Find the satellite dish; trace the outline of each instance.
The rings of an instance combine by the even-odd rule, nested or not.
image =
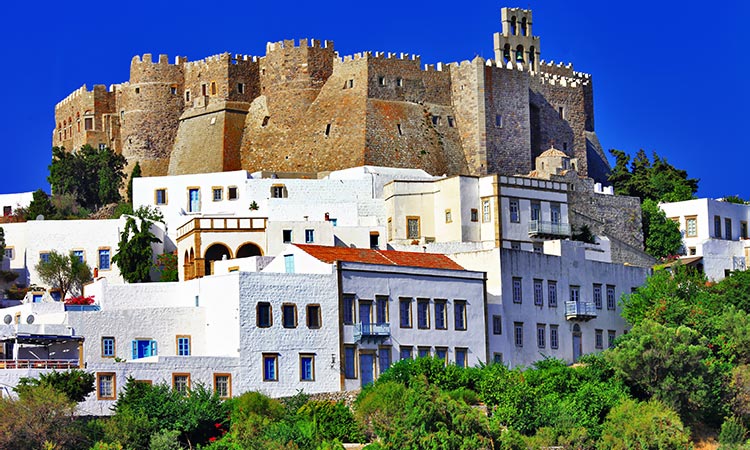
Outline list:
[[[8,314],[4,318],[4,323],[7,324],[11,324],[12,320],[12,316]]]
[[[44,215],[40,214],[36,217],[36,219],[34,220],[41,221],[45,220],[45,219]]]
[[[29,315],[26,319],[27,324],[33,324],[35,319],[33,315]]]

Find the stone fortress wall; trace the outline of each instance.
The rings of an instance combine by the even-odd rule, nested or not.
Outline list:
[[[145,175],[180,174],[245,169],[251,171],[321,172],[362,165],[421,168],[435,175],[525,174],[534,168],[534,158],[553,145],[579,160],[579,173],[603,182],[609,167],[594,132],[592,81],[590,75],[573,71],[572,65],[541,62],[539,38],[532,35],[532,11],[514,8],[501,9],[502,31],[495,34],[495,58],[422,66],[419,55],[366,52],[341,57],[331,41],[306,40],[267,43],[265,56],[218,54],[193,63],[179,56],[170,64],[166,55],[133,57],[129,81],[108,87],[97,85],[91,90],[81,87],[56,106],[53,145],[74,149],[84,144],[105,145],[126,156],[130,167],[139,160]]]

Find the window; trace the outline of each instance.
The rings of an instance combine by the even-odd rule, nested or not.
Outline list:
[[[518,277],[513,277],[512,282],[512,295],[513,303],[522,303],[522,279]]]
[[[411,306],[412,300],[411,298],[399,298],[399,322],[401,328],[411,328],[412,326]]]
[[[261,127],[265,127],[269,124],[270,118],[270,116],[264,116],[264,117],[262,120]]]
[[[84,251],[82,250],[73,250],[72,253],[73,257],[76,257],[79,261],[80,262],[84,262],[85,258],[84,257]],[[8,256],[7,250],[9,249],[6,249],[6,256]],[[12,254],[11,252],[11,256],[8,257],[12,259]]]
[[[378,250],[380,246],[379,243],[379,233],[377,232],[370,232],[370,248],[376,250]]]
[[[295,273],[294,255],[284,255],[285,271],[287,273]]]
[[[350,379],[356,378],[355,363],[355,346],[345,346],[344,351],[344,356],[345,378]]]
[[[514,322],[514,342],[516,347],[522,347],[523,345],[523,322]]]
[[[165,189],[156,189],[155,192],[155,204],[158,205],[163,205],[167,204],[167,190]]]
[[[140,93],[140,89],[141,88],[137,87],[135,89],[135,94],[139,94]]]
[[[435,347],[435,357],[442,360],[444,364],[447,364],[447,360],[448,348],[446,347]]]
[[[232,186],[227,188],[227,196],[228,200],[234,200],[238,199],[238,189],[236,186]]]
[[[40,252],[39,257],[40,261],[45,263],[49,262],[49,258],[50,254],[49,252]]]
[[[493,334],[496,335],[501,335],[502,333],[502,319],[501,315],[493,315],[492,320],[492,326]]]
[[[177,349],[177,356],[189,356],[191,353],[191,340],[190,336],[180,336],[178,335],[176,339]]]
[[[292,230],[288,229],[284,229],[286,230],[282,230],[282,239],[283,243],[291,243],[292,241]]]
[[[452,116],[447,116],[448,126],[451,128],[455,127],[455,118]]]
[[[270,303],[266,302],[258,302],[256,309],[256,323],[257,327],[262,328],[267,328],[272,326],[272,308]]]
[[[502,364],[503,360],[503,356],[502,353],[498,353],[496,352],[494,353],[493,354],[493,363],[498,364]]]
[[[482,203],[483,218],[482,219],[483,222],[490,222],[491,218],[490,211],[490,200],[483,200]]]
[[[594,284],[593,287],[593,296],[595,307],[598,309],[602,309],[602,285],[600,284]]]
[[[402,87],[403,85],[403,79],[399,77],[397,78],[396,79],[396,84],[398,87]]]
[[[391,362],[391,347],[380,347],[378,351],[379,374],[381,374],[390,368]]]
[[[615,343],[616,335],[616,334],[615,330],[608,330],[608,348],[613,348]]]
[[[354,306],[355,296],[352,294],[343,294],[343,321],[345,325],[354,325]]]
[[[262,355],[263,365],[263,381],[278,381],[278,354],[271,354],[265,353]]]
[[[689,237],[697,237],[697,217],[686,217],[686,236]]]
[[[111,358],[115,357],[115,337],[102,337],[101,344],[101,356],[107,358]]]
[[[237,90],[239,94],[244,94],[245,92],[245,84],[243,83],[238,83],[237,86]]]
[[[559,106],[558,109],[559,118],[564,119],[565,119],[565,109],[563,106]]]
[[[321,310],[320,305],[307,305],[306,311],[306,315],[307,327],[311,329],[317,329],[321,327],[322,318],[321,317]]]
[[[422,346],[418,347],[418,356],[419,358],[423,358],[430,357],[431,349],[430,347],[420,347]]]
[[[720,216],[716,215],[718,216],[714,216],[714,237],[720,239],[722,238],[721,229],[721,220]]]
[[[536,201],[531,201],[530,215],[530,219],[533,221],[537,221],[541,220],[541,207],[540,202]]]
[[[724,219],[725,225],[725,239],[730,240],[732,240],[732,222],[731,218],[726,218]]]
[[[433,115],[431,119],[432,120],[432,124],[438,126],[436,125],[440,125],[441,121],[441,116],[437,115]]]
[[[328,123],[326,126],[324,134],[327,138],[330,134],[331,128],[331,123]]]
[[[116,399],[116,373],[97,373],[97,400],[112,400]]]
[[[282,326],[285,328],[296,328],[297,324],[297,313],[295,304],[282,304]]]
[[[456,366],[464,368],[467,367],[468,351],[468,349],[464,348],[456,348],[455,351],[455,362]]]
[[[344,89],[350,88],[349,89],[353,88],[354,82],[353,78],[348,80],[346,80],[344,87]]]
[[[539,279],[534,279],[534,304],[538,306],[543,306],[543,280]]]
[[[595,329],[595,348],[599,349],[603,348],[603,330],[599,329]]]
[[[462,300],[454,300],[454,329],[458,331],[467,329],[466,320],[466,301]]]
[[[740,238],[743,239],[747,239],[748,237],[748,227],[747,222],[741,220],[740,225]]]
[[[197,188],[188,189],[188,212],[200,212],[200,190]]]
[[[173,390],[180,393],[187,394],[190,388],[190,373],[172,373],[172,382]]]
[[[211,81],[211,95],[217,95],[217,87],[216,82]]]
[[[407,239],[420,239],[420,221],[419,217],[407,217]]]
[[[283,185],[273,185],[271,188],[271,197],[274,198],[287,198],[288,194],[285,186]]]
[[[476,208],[472,208],[470,214],[470,220],[473,222],[477,222],[478,220],[478,211]]]
[[[190,101],[191,96],[191,92],[188,90],[186,90],[185,93],[185,101],[188,102]]]
[[[156,341],[148,339],[137,339],[132,341],[132,359],[138,359],[157,355],[157,345]]]
[[[557,286],[556,281],[548,280],[547,285],[548,283],[548,307],[557,307]]]
[[[550,348],[553,349],[557,349],[559,345],[558,332],[558,325],[550,325]]]
[[[308,243],[314,243],[314,230],[312,229],[305,229],[305,242]]]
[[[396,124],[397,128],[397,131],[400,136],[404,134],[403,133],[402,127],[400,123],[398,123]]]
[[[213,197],[213,201],[221,201],[223,198],[223,188],[218,187],[220,188],[214,188],[212,189]]]
[[[91,117],[87,117],[85,118],[84,119],[84,126],[85,130],[93,130],[93,118]]]
[[[213,375],[214,385],[214,390],[219,398],[231,398],[231,374],[225,373],[217,373]]]
[[[375,322],[378,324],[384,324],[389,322],[389,314],[388,307],[389,297],[385,296],[376,296],[375,301]]]
[[[607,289],[606,293],[607,303],[607,309],[610,310],[614,310],[616,306],[615,295],[615,286],[611,285],[607,285],[606,289]]]
[[[503,119],[501,114],[496,114],[495,119],[495,125],[496,127],[501,128],[503,125]]]
[[[544,324],[537,324],[537,344],[538,348],[546,348],[546,325]]]
[[[393,238],[393,230],[392,219],[390,216],[387,220],[387,238],[388,240],[392,240]]]
[[[314,381],[314,354],[300,354],[300,381]]]
[[[451,223],[452,221],[452,214],[450,209],[446,209],[445,212],[445,223]]]
[[[110,270],[110,248],[104,249],[99,249],[99,270]],[[49,255],[47,253],[47,258]]]
[[[561,219],[561,209],[559,204],[557,203],[552,203],[550,206],[550,217],[551,223],[555,224],[559,224]]]
[[[571,284],[570,289],[570,301],[578,302],[580,299],[580,287],[578,286],[572,286]]]
[[[430,327],[429,312],[429,299],[417,299],[418,315],[418,329],[427,329]]]
[[[446,310],[446,300],[435,300],[434,304],[435,316],[435,329],[439,329],[443,330],[447,329]]]
[[[515,223],[520,222],[519,205],[519,200],[517,199],[510,199],[509,201],[510,221]]]
[[[400,347],[399,356],[400,360],[411,359],[413,358],[413,347],[411,346],[402,346]]]

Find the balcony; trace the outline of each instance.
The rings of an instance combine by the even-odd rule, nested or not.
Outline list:
[[[590,302],[585,302],[567,301],[565,304],[565,314],[567,320],[580,321],[587,321],[597,317],[597,310],[594,303]]]
[[[571,231],[570,224],[566,223],[541,221],[537,220],[532,220],[529,224],[529,237],[546,238],[550,238],[571,237]]]
[[[79,362],[77,359],[73,360],[65,359],[27,359],[11,360],[13,359],[4,360],[0,359],[0,369],[48,369],[63,370],[79,368]]]
[[[369,340],[386,339],[390,337],[390,323],[381,323],[377,324],[371,323],[356,323],[354,326],[354,341],[359,343],[362,339]]]
[[[263,217],[202,217],[191,219],[177,229],[177,240],[180,241],[192,233],[209,232],[224,232],[228,231],[243,232],[261,232],[266,230],[267,224],[267,218]]]

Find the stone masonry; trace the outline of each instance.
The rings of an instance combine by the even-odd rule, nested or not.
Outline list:
[[[603,182],[610,168],[594,132],[592,81],[590,75],[573,71],[573,66],[540,61],[540,38],[532,35],[532,11],[507,7],[501,10],[502,31],[494,35],[495,60],[475,60],[422,66],[419,55],[366,52],[341,57],[330,41],[306,40],[268,43],[265,56],[231,55],[227,53],[192,62],[178,56],[171,64],[166,55],[133,57],[129,82],[76,90],[56,106],[53,145],[74,149],[81,145],[108,146],[126,157],[130,168],[138,160],[145,175],[170,175],[243,169],[251,171],[320,172],[364,165],[420,168],[435,175],[474,175],[527,173],[534,169],[535,157],[552,145],[579,161],[578,172]]]

